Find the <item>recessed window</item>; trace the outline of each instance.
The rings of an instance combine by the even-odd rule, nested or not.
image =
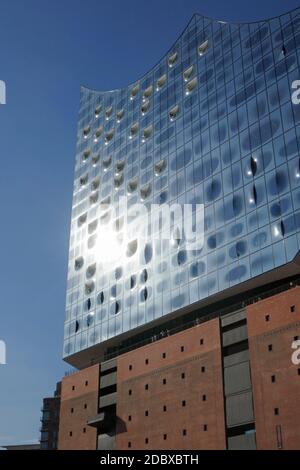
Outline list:
[[[274,408],[274,415],[279,415],[279,408]]]
[[[116,190],[120,188],[123,183],[124,179],[123,174],[119,174],[115,176],[114,177],[114,186]]]
[[[145,364],[148,365],[149,364],[149,360],[147,359],[145,359]]]
[[[91,130],[89,126],[83,129],[83,136],[86,140],[88,136],[89,135],[90,131]]]
[[[83,433],[86,433],[86,428],[84,426],[83,431]]]
[[[103,128],[101,127],[97,129],[94,135],[94,142],[97,142],[101,135],[103,131]]]
[[[167,440],[167,434],[164,434],[163,436],[163,440]]]
[[[181,373],[181,379],[185,379],[185,373]]]
[[[72,388],[73,392],[75,390],[75,386],[73,384]]]
[[[70,437],[72,437],[72,431],[70,431],[69,434]]]
[[[129,389],[128,394],[129,395],[131,396],[132,395],[132,391],[133,390]]]
[[[114,131],[113,129],[111,130],[106,134],[105,139],[105,144],[107,145],[112,139],[114,135]]]
[[[140,292],[140,298],[141,302],[145,302],[147,300],[148,296],[148,291],[147,287],[144,287]]]
[[[181,352],[184,352],[184,346],[181,346]]]
[[[105,111],[105,117],[107,121],[111,116],[113,111],[113,107],[112,106],[108,107]]]
[[[198,46],[198,52],[199,56],[203,56],[206,52],[209,46],[209,41],[207,40],[205,41]]]
[[[167,76],[168,75],[164,74],[157,80],[157,88],[156,88],[158,92],[162,87],[163,87],[167,80]]]
[[[161,160],[155,164],[155,168],[154,166],[155,171],[155,175],[158,176],[163,172],[166,167],[166,163],[164,159]]]
[[[141,186],[140,192],[141,200],[143,201],[149,197],[151,193],[151,185],[149,184],[147,184],[142,187]]]
[[[127,244],[126,255],[128,257],[130,257],[134,255],[137,251],[138,246],[138,242],[136,238],[135,240],[133,240]]]
[[[118,124],[122,119],[124,115],[124,111],[123,109],[118,111],[117,110],[116,117]]]
[[[203,426],[203,430],[204,432],[208,430],[208,428],[207,424],[204,424]]]
[[[276,382],[276,378],[275,375],[272,375],[271,378],[271,382],[274,383]]]
[[[115,174],[118,175],[124,170],[125,164],[125,160],[120,160],[116,162],[115,170]]]
[[[162,353],[162,358],[165,359],[166,357],[166,353],[164,353],[166,352]]]
[[[145,444],[148,444],[149,440],[148,438],[145,438]]]
[[[191,81],[187,83],[185,91],[186,95],[192,94],[191,93],[196,87],[197,83],[197,79],[195,76],[195,78],[191,80]]]
[[[202,337],[200,340],[200,345],[203,345],[204,344],[204,340]]]
[[[87,161],[89,157],[91,152],[90,150],[86,150],[85,152],[84,150],[82,157],[82,161],[85,162]]]
[[[148,110],[149,110],[150,106],[150,102],[149,100],[145,100],[142,105],[141,107],[141,111],[142,115],[145,115]]]
[[[149,413],[148,410],[145,410],[145,417],[148,417]]]
[[[98,154],[97,154],[93,156],[92,159],[92,165],[95,166],[96,166],[100,159],[100,155]]]
[[[299,336],[297,335],[295,336],[294,337],[294,341],[295,341],[299,340]]]
[[[178,54],[176,50],[175,52],[170,55],[169,55],[168,59],[168,63],[169,67],[173,67],[175,64],[178,58]]]
[[[144,142],[149,138],[151,137],[152,131],[152,125],[151,125],[147,127],[143,130],[142,141],[143,142]]]
[[[194,66],[192,65],[186,69],[183,73],[183,75],[184,81],[188,81],[191,77],[193,73],[194,69]]]
[[[139,91],[139,87],[140,87],[139,83],[135,85],[131,90],[130,99],[134,99],[137,95]]]
[[[179,113],[179,105],[177,105],[173,107],[169,112],[169,118],[172,123],[175,120]]]
[[[268,346],[268,351],[272,351],[273,350],[273,346],[274,345],[270,344]]]
[[[86,213],[82,215],[78,218],[77,226],[78,224],[78,227],[80,227],[86,222],[87,218],[87,213]]]
[[[73,415],[74,412],[74,408],[70,408],[72,409],[70,410]]]
[[[84,263],[84,258],[82,257],[80,257],[75,260],[75,264],[74,266],[76,271],[80,270],[82,267]]]
[[[111,312],[113,315],[117,315],[120,311],[121,309],[121,305],[120,301],[116,301],[111,307]]]
[[[102,106],[100,105],[96,107],[95,112],[95,117],[98,118],[102,109]]]
[[[207,398],[205,393],[204,395],[203,393],[202,397],[202,401],[206,401],[206,397]]]
[[[131,442],[128,442],[128,448],[131,448]]]
[[[166,383],[166,378],[164,378],[163,381],[163,385],[167,384]]]
[[[270,315],[266,315],[265,318],[266,323],[267,322],[270,321]]]
[[[104,170],[107,170],[111,164],[112,160],[112,158],[110,155],[108,158],[104,159],[102,163]]]
[[[204,373],[205,371],[205,366],[202,366],[201,368],[201,372]]]
[[[85,284],[85,294],[87,295],[91,294],[94,290],[95,286],[95,283],[92,281],[90,281]]]
[[[130,414],[128,417],[128,421],[132,421],[132,416]]]
[[[186,402],[184,399],[182,402],[182,407],[185,407],[186,406]]]
[[[135,136],[137,135],[139,127],[139,123],[135,123],[131,126],[130,131],[129,138],[131,139]]]
[[[130,363],[129,368],[130,372],[132,369],[132,365]]]
[[[128,194],[131,194],[137,190],[138,184],[138,180],[139,179],[135,178],[133,179],[128,182],[127,189]]]
[[[298,368],[298,374],[300,377],[300,368]]]
[[[148,390],[149,389],[149,385],[147,384],[145,384],[145,390]]]
[[[167,407],[165,404],[163,407],[163,412],[166,412],[167,411]]]
[[[293,304],[290,308],[290,312],[293,313],[296,311],[296,306],[294,305]]]
[[[84,407],[84,409],[87,409],[87,404],[85,402]]]
[[[188,435],[187,434],[187,433],[186,429],[183,429],[182,434],[184,436]]]
[[[153,92],[153,87],[151,84],[150,86],[146,88],[144,92],[143,97],[145,99],[149,98],[152,94]]]
[[[81,187],[83,187],[87,184],[88,180],[88,175],[84,175],[86,176],[81,177],[79,181]]]

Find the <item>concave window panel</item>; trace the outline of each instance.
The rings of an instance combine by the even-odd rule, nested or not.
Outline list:
[[[152,125],[151,125],[147,127],[143,130],[142,141],[144,142],[149,138],[151,137],[153,128],[152,129]]]
[[[102,108],[102,106],[100,105],[96,107],[95,112],[95,117],[98,118],[101,112]]]
[[[150,86],[146,88],[144,92],[143,97],[145,99],[149,98],[152,95],[153,91],[153,85],[150,85]]]
[[[95,275],[96,271],[96,263],[95,263],[91,265],[87,268],[86,273],[86,278],[89,279],[93,277]]]
[[[97,228],[98,224],[98,220],[97,219],[95,220],[88,225],[88,234],[90,234],[94,233]]]
[[[137,135],[139,127],[139,122],[138,124],[137,122],[133,124],[130,129],[130,134],[129,136],[132,140],[133,137]]]
[[[177,61],[178,59],[178,53],[176,50],[175,52],[169,55],[168,59],[168,63],[169,67],[173,67]]]
[[[107,145],[113,138],[114,134],[114,130],[113,129],[111,130],[106,134],[105,139],[105,144]]]
[[[93,192],[94,191],[98,189],[100,185],[100,178],[97,178],[93,180],[91,184],[91,188]]]
[[[97,142],[101,135],[102,135],[103,131],[103,127],[99,127],[96,131],[94,135],[94,142]]]
[[[116,117],[118,123],[121,122],[122,118],[123,118],[125,113],[124,109],[122,109],[118,111],[117,110]]]
[[[135,240],[133,240],[127,244],[126,255],[128,257],[130,257],[134,255],[137,252],[138,242],[136,238]]]
[[[148,110],[149,110],[150,106],[150,102],[149,100],[145,100],[142,105],[141,108],[142,115],[145,115]]]
[[[148,278],[148,273],[147,269],[143,269],[140,275],[140,281],[143,283],[147,282]]]
[[[155,175],[158,176],[164,171],[166,167],[166,163],[165,159],[163,159],[161,160],[155,164],[154,171],[155,169]]]
[[[136,274],[135,276],[134,274],[130,276],[130,280],[129,285],[130,283],[130,288],[131,290],[135,288],[137,283]]]
[[[124,180],[124,178],[123,174],[119,174],[114,176],[114,185],[115,189],[119,189],[122,184]]]
[[[86,224],[87,218],[87,213],[85,213],[81,215],[78,219],[77,223],[78,227],[81,227],[85,222]]]
[[[88,136],[90,132],[91,129],[89,125],[87,128],[86,126],[83,130],[83,136],[85,139],[89,137]]]
[[[167,76],[168,75],[164,74],[162,76],[158,78],[157,83],[157,91],[159,91],[165,84],[167,80]]]
[[[103,304],[105,299],[104,294],[104,292],[102,291],[98,294],[97,298],[97,302],[99,305]]]
[[[88,181],[88,175],[84,175],[86,176],[81,177],[79,181],[80,185],[80,187],[85,187]]]
[[[84,151],[82,155],[82,161],[85,162],[87,161],[91,153],[90,149],[88,149]]]
[[[90,281],[85,284],[85,293],[86,295],[90,295],[94,290],[95,289],[95,285],[94,281]]]
[[[95,166],[97,165],[100,160],[100,155],[99,153],[94,155],[93,154],[92,161],[92,165]]]
[[[111,116],[113,111],[113,107],[112,106],[108,106],[110,107],[106,108],[105,113],[105,117],[107,121]]]
[[[120,160],[116,162],[115,170],[115,174],[118,175],[124,170],[125,164],[125,160]]]
[[[194,89],[196,88],[197,84],[197,79],[196,77],[194,78],[190,81],[187,84],[185,90],[186,95],[187,95],[191,94]]]
[[[169,112],[169,117],[171,122],[175,120],[179,113],[180,107],[179,109],[179,105],[175,105]]]
[[[128,182],[127,189],[128,194],[132,194],[133,193],[137,190],[138,184],[138,180],[139,179],[135,178],[133,179]]]
[[[130,98],[133,99],[136,97],[139,91],[140,86],[138,82],[131,90],[130,94]]]
[[[97,203],[97,202],[99,198],[99,192],[95,192],[97,193],[92,194],[89,199],[90,200],[90,204],[93,205],[96,203]]]
[[[201,43],[198,47],[198,52],[199,56],[203,56],[206,53],[209,46],[209,42],[210,41],[206,40],[205,41]]]
[[[146,199],[150,196],[151,192],[151,187],[150,183],[147,184],[141,187],[140,192],[141,199],[142,201]]]
[[[192,65],[186,69],[183,73],[183,77],[186,82],[191,78],[194,70],[194,66]]]
[[[110,156],[104,159],[103,159],[102,163],[104,170],[107,170],[110,166],[112,161],[112,157],[110,154]]]
[[[84,263],[84,259],[81,255],[81,257],[76,258],[74,266],[76,271],[80,270],[83,267]]]
[[[140,298],[141,302],[145,302],[147,300],[148,296],[148,291],[147,287],[144,287],[140,292]]]

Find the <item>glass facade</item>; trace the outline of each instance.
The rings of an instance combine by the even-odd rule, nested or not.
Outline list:
[[[249,24],[230,24],[195,15],[173,47],[151,71],[128,88],[107,92],[99,92],[82,87],[79,118],[70,244],[64,342],[64,358],[69,356],[283,265],[294,259],[299,249],[300,237],[300,106],[292,103],[292,82],[300,78],[300,8],[280,17]],[[97,248],[97,240],[110,216],[101,203],[114,204],[125,194],[130,205],[142,200],[147,204],[180,203],[205,204],[205,238],[202,251],[187,251],[183,240],[179,243],[131,240],[121,261],[103,264]],[[122,223],[122,212],[117,215],[116,232]]]

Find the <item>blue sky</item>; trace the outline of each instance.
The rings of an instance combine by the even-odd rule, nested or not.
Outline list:
[[[39,437],[39,420],[42,398],[53,391],[56,382],[69,367],[61,360],[70,213],[71,207],[77,112],[81,84],[100,90],[112,89],[125,86],[149,70],[169,48],[184,28],[194,12],[226,21],[253,21],[281,14],[300,5],[300,0],[253,0],[246,2],[239,0],[153,0],[149,1],[133,0],[0,0],[0,79],[5,80],[7,87],[7,104],[0,107],[0,240],[2,249],[0,259],[0,339],[5,340],[7,347],[7,365],[0,367],[0,444],[36,441]]]

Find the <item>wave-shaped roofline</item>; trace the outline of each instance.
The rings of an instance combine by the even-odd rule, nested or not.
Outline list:
[[[190,25],[196,17],[199,18],[203,18],[212,22],[222,24],[237,25],[235,26],[244,25],[262,24],[292,13],[296,11],[296,10],[300,10],[300,6],[288,11],[287,11],[282,14],[260,20],[253,21],[249,22],[235,22],[215,19],[198,13],[194,13],[184,29],[164,55],[146,72],[140,77],[133,82],[124,87],[117,88],[112,90],[97,90],[89,87],[85,85],[81,85],[80,88],[81,91],[86,91],[101,95],[105,95],[122,91],[122,90],[126,90],[141,81],[153,70],[154,70],[163,59],[165,57],[172,51],[176,42],[179,41],[186,32]]]

